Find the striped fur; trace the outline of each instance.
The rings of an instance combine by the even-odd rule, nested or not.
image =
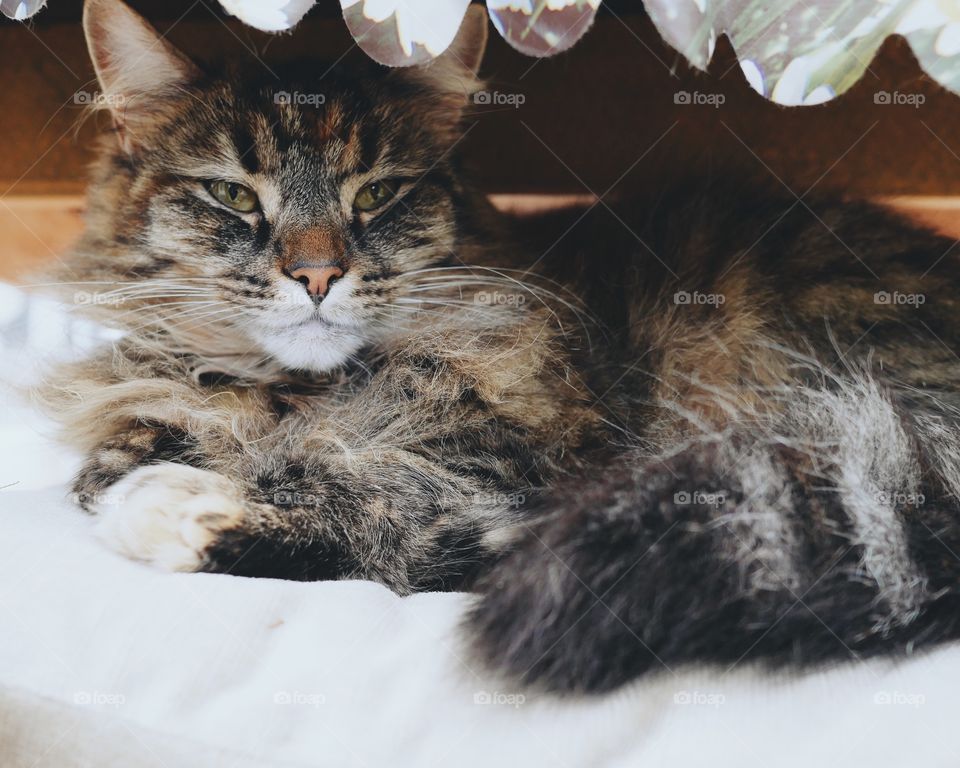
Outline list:
[[[117,0],[88,0],[86,30],[116,131],[102,139],[91,183],[88,228],[62,279],[69,291],[92,291],[91,314],[128,332],[113,348],[53,373],[40,398],[64,427],[65,438],[89,457],[74,486],[80,504],[99,516],[103,539],[130,556],[168,568],[302,579],[367,578],[399,591],[474,587],[481,593],[464,631],[480,658],[525,683],[557,690],[606,691],[650,669],[695,661],[815,663],[920,647],[956,637],[960,478],[958,286],[947,241],[871,206],[811,195],[806,204],[737,173],[657,181],[621,202],[616,212],[572,210],[518,221],[500,220],[473,189],[459,159],[462,117],[483,47],[485,18],[472,12],[451,52],[426,70],[389,71],[365,61],[326,68],[307,62],[268,80],[258,68],[224,73],[186,61]],[[345,274],[318,304],[285,271],[302,259],[336,262]],[[202,182],[219,178],[246,184],[259,196],[259,210],[239,215],[213,200]],[[350,205],[363,183],[396,179],[399,197],[374,215]],[[151,49],[143,74],[125,46],[112,42],[119,30]],[[322,104],[277,103],[278,84],[285,93],[323,94]],[[924,301],[884,301],[880,292],[920,295]]]

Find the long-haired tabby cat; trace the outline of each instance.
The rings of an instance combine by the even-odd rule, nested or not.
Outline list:
[[[523,681],[556,690],[607,690],[645,671],[690,661],[812,663],[915,648],[960,635],[960,333],[960,287],[948,241],[870,205],[803,200],[724,174],[706,182],[650,179],[650,200],[621,204],[613,218],[574,211],[538,222],[546,246],[527,244],[472,188],[459,162],[461,122],[486,40],[486,16],[471,10],[452,49],[427,68],[391,71],[373,64],[299,65],[274,77],[258,66],[228,74],[193,64],[118,0],[87,0],[84,29],[115,129],[101,139],[90,191],[87,229],[61,280],[94,296],[89,309],[127,335],[95,357],[57,371],[44,400],[87,459],[73,489],[107,543],[131,557],[169,569],[297,579],[373,579],[398,592],[471,588],[481,593],[466,626],[469,640],[487,662]]]

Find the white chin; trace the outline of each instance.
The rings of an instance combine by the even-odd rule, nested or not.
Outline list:
[[[364,345],[364,339],[350,330],[317,322],[312,322],[307,324],[280,329],[257,329],[254,334],[262,348],[288,369],[322,372],[334,369],[342,365]]]

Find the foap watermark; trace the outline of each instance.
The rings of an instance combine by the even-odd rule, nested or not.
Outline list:
[[[286,507],[297,507],[322,506],[323,500],[319,494],[311,493],[303,493],[296,491],[277,491],[273,497],[273,502],[275,506]]]
[[[526,494],[519,492],[509,493],[487,492],[479,492],[473,495],[473,503],[478,506],[488,506],[518,508],[522,506],[526,500]]]
[[[726,501],[726,494],[724,491],[710,492],[696,490],[694,491],[680,491],[674,494],[674,503],[679,506],[692,506],[694,505],[719,507]]]
[[[274,103],[278,105],[297,106],[304,106],[319,107],[326,103],[326,95],[322,93],[309,93],[297,91],[290,92],[286,91],[279,91],[274,94]]]
[[[696,305],[719,306],[725,303],[725,294],[704,293],[697,291],[677,291],[674,295],[673,299],[675,305]]]
[[[273,700],[274,704],[281,705],[309,706],[317,708],[326,703],[326,698],[323,694],[307,692],[295,691],[278,691],[274,693]]]
[[[123,694],[115,692],[106,692],[94,690],[92,691],[76,691],[74,694],[74,704],[81,706],[106,706],[119,707],[123,705],[126,700]]]
[[[521,93],[508,93],[496,91],[489,91],[483,90],[475,93],[473,97],[474,104],[482,106],[510,106],[516,108],[521,107],[526,101],[526,96]]]
[[[90,292],[86,291],[76,291],[73,297],[74,304],[81,306],[91,306],[118,305],[122,304],[126,301],[126,297],[122,294]]]
[[[876,494],[876,499],[878,503],[895,507],[908,506],[914,507],[921,506],[925,503],[925,496],[921,493],[915,493],[895,492],[881,491]]]
[[[926,294],[914,293],[902,293],[898,291],[889,292],[885,291],[879,291],[874,294],[874,303],[880,305],[905,306],[911,306],[918,307],[926,303]]]
[[[675,693],[673,699],[674,703],[678,705],[689,706],[709,706],[718,708],[724,704],[726,700],[725,694],[713,692],[691,691],[683,690]]]
[[[918,108],[924,104],[926,100],[925,94],[919,93],[906,93],[897,91],[891,92],[882,90],[874,93],[874,103],[878,105],[903,105]]]
[[[97,91],[78,90],[73,95],[73,103],[78,106],[102,108],[103,107],[117,108],[123,106],[126,101],[126,97],[122,94],[107,94]]]
[[[118,506],[124,503],[126,497],[120,494],[103,492],[92,493],[86,492],[76,492],[71,495],[74,503],[81,506],[88,506],[92,505],[103,506]]]
[[[489,306],[499,305],[502,306],[523,306],[526,301],[526,296],[521,293],[506,293],[495,291],[480,291],[474,295],[474,303],[478,305]]]
[[[718,108],[724,104],[726,100],[726,96],[721,93],[714,93],[682,90],[674,93],[673,102],[677,105],[710,106]]]
[[[916,693],[910,693],[893,690],[894,691],[879,691],[874,695],[873,700],[874,704],[888,706],[907,706],[918,708],[926,703],[926,698],[924,694]]]
[[[515,693],[511,693],[479,691],[474,693],[473,700],[475,705],[487,705],[510,706],[518,708],[525,703],[526,699],[525,694]]]

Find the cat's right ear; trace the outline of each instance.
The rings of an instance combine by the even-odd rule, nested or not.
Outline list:
[[[158,112],[158,102],[168,95],[182,88],[200,76],[199,69],[160,35],[150,24],[120,0],[86,0],[83,15],[83,26],[88,48],[103,95],[96,101],[110,109],[122,147],[130,154],[138,147],[138,135],[142,135]]]

